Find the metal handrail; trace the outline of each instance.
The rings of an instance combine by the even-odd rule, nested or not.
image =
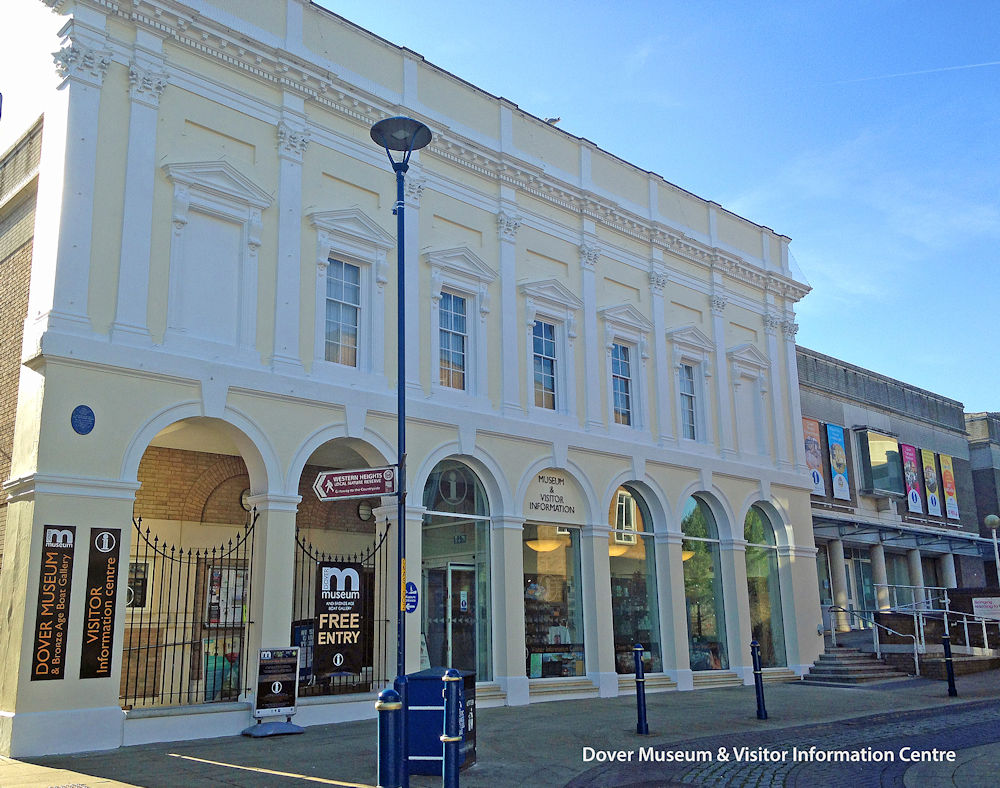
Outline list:
[[[856,616],[860,619],[866,621],[874,626],[873,637],[877,658],[881,659],[881,650],[878,638],[878,628],[882,628],[889,633],[902,637],[909,637],[913,640],[915,676],[920,676],[917,635],[899,632],[877,621],[854,610],[849,610],[839,606],[832,606],[828,609],[832,612],[837,611],[846,613],[850,616]],[[836,633],[836,623],[831,620],[831,639],[833,647],[837,648]]]

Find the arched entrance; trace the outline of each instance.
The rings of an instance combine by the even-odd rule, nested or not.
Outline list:
[[[137,477],[140,484],[134,503],[135,516],[127,574],[120,697],[123,707],[174,705],[234,700],[249,691],[248,648],[255,516],[248,501],[252,478],[239,446],[248,446],[247,437],[225,422],[201,417],[179,420],[155,434],[138,462]],[[255,482],[266,487],[264,478]]]
[[[440,666],[475,671],[478,681],[492,681],[492,628],[490,584],[490,511],[485,490],[478,476],[464,463],[455,459],[446,459],[437,464],[428,476],[423,493],[422,562],[422,628],[423,638],[421,660],[424,666]]]
[[[386,683],[388,674],[385,646],[389,620],[389,588],[387,566],[386,529],[381,527],[376,512],[384,504],[380,496],[323,501],[313,487],[320,473],[332,470],[351,470],[385,466],[384,457],[374,448],[360,439],[337,438],[323,443],[311,453],[300,474],[298,492],[301,499],[296,514],[296,543],[292,588],[292,644],[300,647],[300,695],[321,696],[366,692]],[[358,599],[334,600],[333,593],[339,590],[359,593]]]

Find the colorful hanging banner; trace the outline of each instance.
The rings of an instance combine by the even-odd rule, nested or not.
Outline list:
[[[934,452],[922,448],[921,455],[923,470],[924,484],[928,513],[937,516],[941,516],[939,480]]]
[[[76,531],[76,526],[46,526],[44,528],[44,543],[42,548],[34,644],[32,654],[31,680],[62,680],[65,674],[66,653]]]
[[[908,507],[909,512],[923,515],[923,504],[920,489],[920,477],[918,456],[916,448],[911,445],[899,444],[902,460]]]
[[[836,425],[827,424],[827,433],[831,466],[833,493],[834,498],[845,500],[850,500],[850,493],[848,477],[844,428]]]
[[[951,456],[939,454],[941,468],[942,484],[946,513],[948,519],[960,519],[956,488],[952,460]]]
[[[823,496],[828,496],[823,470],[823,466],[819,423],[816,419],[802,418],[806,462],[812,482],[812,494]]]

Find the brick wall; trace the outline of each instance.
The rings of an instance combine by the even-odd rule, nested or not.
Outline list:
[[[148,519],[179,520],[208,523],[243,523],[247,515],[241,505],[241,493],[251,485],[244,461],[239,456],[189,451],[152,446],[147,448],[139,465],[138,476],[141,486],[136,495],[134,510],[136,515]],[[300,479],[299,493],[303,498],[296,518],[299,528],[375,534],[375,520],[363,521],[357,516],[358,500],[325,503],[318,500],[311,487],[321,467],[307,465]],[[381,505],[377,498],[371,501],[373,508]]]
[[[26,316],[33,243],[34,211],[35,200],[33,190],[0,220],[0,334],[0,481],[8,479],[10,472],[20,366],[21,347],[24,321]],[[5,500],[0,502],[0,569],[2,569],[7,515]]]

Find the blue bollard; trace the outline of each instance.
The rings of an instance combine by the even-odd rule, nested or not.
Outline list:
[[[392,689],[384,689],[379,694],[375,706],[378,716],[378,788],[401,788],[401,767],[402,761],[398,747],[400,722],[403,717],[403,705],[397,692]]]
[[[636,644],[633,649],[634,655],[637,708],[637,723],[636,730],[638,735],[648,735],[649,732],[647,720],[644,671],[642,661],[642,655],[644,650],[642,644]]]
[[[762,673],[760,654],[760,646],[757,640],[751,641],[751,651],[757,703],[757,718],[765,721],[768,717],[764,701]]]
[[[957,691],[955,683],[955,678],[950,639],[950,634],[945,633],[942,638],[942,642],[944,650],[944,655],[948,685],[948,695],[951,697],[957,697]]]
[[[455,668],[449,668],[442,677],[444,684],[443,694],[444,700],[444,720],[443,733],[440,739],[444,745],[443,774],[443,788],[459,788],[459,749],[462,738],[460,730],[460,704],[461,676]]]
[[[404,674],[396,677],[394,686],[402,705],[402,710],[396,736],[396,744],[399,762],[400,788],[409,788],[409,747],[407,725],[407,717],[409,708],[408,687],[408,676]]]

